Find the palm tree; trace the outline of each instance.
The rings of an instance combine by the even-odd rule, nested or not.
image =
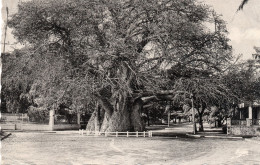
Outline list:
[[[243,0],[240,5],[237,11],[242,10],[243,10],[244,5],[247,3],[248,3],[249,0]]]

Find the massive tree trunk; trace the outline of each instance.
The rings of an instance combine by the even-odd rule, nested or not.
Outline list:
[[[96,110],[97,112],[97,108],[92,114],[89,120],[87,125],[86,130],[91,131],[95,131],[95,119],[97,115]]]
[[[105,112],[103,116],[99,116],[98,111],[92,114],[92,116],[97,116],[101,118],[100,123],[101,127],[93,129],[93,124],[94,120],[90,120],[88,124],[87,129],[93,131],[111,132],[120,131],[143,131],[145,127],[141,117],[141,113],[143,104],[143,102],[140,97],[135,97],[131,95],[129,91],[135,89],[136,82],[135,81],[135,75],[127,62],[121,62],[116,72],[111,72],[111,77],[115,76],[120,77],[117,88],[113,87],[105,87],[95,94],[96,99],[101,107]]]
[[[116,101],[115,100],[114,105],[109,105],[109,102],[104,101],[105,99],[98,98],[99,102],[102,102],[101,106],[105,111],[104,115],[100,115],[98,108],[94,111],[89,121],[87,126],[87,130],[92,131],[110,132],[121,131],[143,131],[145,128],[144,123],[141,118],[141,113],[143,104],[141,99],[138,99],[133,102],[131,101],[132,99],[128,95],[124,94],[120,94],[118,97],[118,102]],[[99,120],[97,119],[102,118]]]
[[[98,108],[94,111],[89,121],[87,126],[87,130],[92,131],[110,132],[121,131],[141,131],[145,130],[145,123],[140,115],[143,111],[143,105],[153,101],[164,100],[170,100],[173,98],[172,91],[168,91],[164,92],[160,91],[157,94],[153,93],[149,93],[150,97],[147,93],[142,94],[146,97],[137,96],[139,97],[134,96],[130,96],[127,92],[122,92],[120,93],[113,91],[115,93],[109,99],[103,96],[105,94],[96,94],[95,96],[101,108],[105,111],[102,116]],[[176,123],[176,118],[175,121]]]
[[[141,99],[136,100],[133,104],[133,105],[131,109],[131,130],[136,131],[143,131],[145,128],[145,124],[143,120],[141,119],[141,115],[143,103]]]

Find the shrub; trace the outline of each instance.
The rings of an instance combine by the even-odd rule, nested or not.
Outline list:
[[[49,119],[49,112],[46,108],[40,107],[36,107],[30,106],[28,109],[28,114],[30,121],[35,122],[44,123],[42,122],[47,122]]]

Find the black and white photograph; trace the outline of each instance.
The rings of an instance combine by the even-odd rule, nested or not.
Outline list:
[[[1,142],[0,165],[6,165],[260,165],[260,0],[1,0],[1,33],[0,84],[1,99],[0,128]]]

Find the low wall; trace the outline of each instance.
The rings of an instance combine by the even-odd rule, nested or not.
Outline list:
[[[36,124],[23,124],[17,123],[19,124],[1,124],[1,129],[6,130],[21,130],[38,131],[44,131],[61,130],[76,130],[80,129],[80,125],[78,124],[65,124],[55,125],[54,124],[53,129],[48,125]]]
[[[39,131],[50,131],[51,129],[52,128],[48,125],[33,124],[21,124],[21,125],[20,129],[23,130]]]
[[[260,136],[260,126],[253,126],[247,127],[249,126],[238,125],[240,126],[229,126],[228,129],[228,134],[237,135],[247,135],[256,136]]]
[[[78,124],[63,124],[61,125],[54,125],[53,130],[76,130],[80,129],[80,125]]]
[[[16,125],[14,124],[1,124],[1,129],[4,130],[15,130],[16,129]]]

